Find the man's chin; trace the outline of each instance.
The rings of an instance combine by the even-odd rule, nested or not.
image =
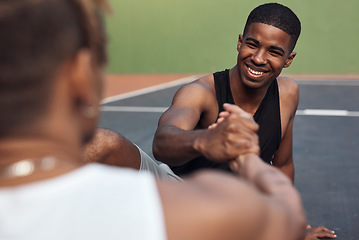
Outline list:
[[[247,88],[252,89],[258,89],[264,86],[266,81],[264,78],[264,80],[258,79],[245,78],[245,81],[242,81],[244,86]]]
[[[259,89],[266,86],[269,86],[270,84],[275,78],[269,78],[269,76],[263,76],[255,78],[253,78],[249,76],[245,76],[243,81],[242,82],[244,86],[250,89]]]

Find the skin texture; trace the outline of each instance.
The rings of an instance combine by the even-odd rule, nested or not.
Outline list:
[[[97,128],[94,137],[84,148],[83,153],[83,161],[88,163],[91,162],[96,162],[114,166],[127,167],[139,170],[140,169],[141,159],[140,153],[136,146],[128,140],[119,134],[111,130],[107,129]]]

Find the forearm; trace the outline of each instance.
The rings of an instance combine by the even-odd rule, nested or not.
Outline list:
[[[291,180],[277,169],[265,163],[256,155],[252,154],[249,154],[238,158],[238,167],[240,176],[245,178],[251,182],[262,192],[267,195],[272,203],[271,214],[276,218],[278,222],[282,222],[283,225],[284,235],[297,232],[299,236],[304,232],[306,221],[305,214],[302,205],[300,196],[296,189],[293,186]],[[267,229],[268,233],[270,233],[271,229]]]
[[[160,127],[159,127],[155,134],[153,142],[153,152],[154,156],[157,160],[161,161],[170,165],[181,165],[201,155],[201,153],[195,148],[195,144],[196,140],[205,130],[183,130],[176,127],[172,125],[165,125]]]
[[[251,182],[259,189],[271,197],[283,203],[293,207],[298,213],[302,212],[301,205],[301,201],[298,193],[293,186],[291,180],[277,169],[263,162],[257,155],[253,154],[246,154],[248,155],[241,156],[237,159],[239,164],[238,169],[240,176],[246,178]]]

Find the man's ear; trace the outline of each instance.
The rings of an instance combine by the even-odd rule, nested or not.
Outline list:
[[[243,35],[241,34],[239,34],[237,45],[237,49],[238,53],[243,40]]]
[[[289,54],[288,58],[287,58],[285,63],[284,68],[288,68],[291,64],[293,60],[296,55],[296,52],[293,52]]]
[[[97,105],[99,96],[95,76],[95,72],[93,64],[92,55],[89,50],[83,49],[85,50],[79,50],[76,55],[72,60],[69,67],[70,71],[69,76],[70,86],[73,97],[77,104],[88,106]]]
[[[84,143],[88,142],[91,138],[96,128],[99,114],[99,106],[101,98],[100,89],[100,68],[94,64],[92,53],[89,50],[83,49],[77,52],[75,57],[70,61],[68,67],[69,71],[67,76],[68,80],[68,86],[73,110],[77,115],[79,126],[78,125],[81,135],[81,141]]]

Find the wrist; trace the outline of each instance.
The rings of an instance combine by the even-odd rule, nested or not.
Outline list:
[[[246,178],[251,179],[253,175],[253,173],[262,168],[259,166],[261,166],[262,161],[259,157],[259,156],[253,153],[246,153],[248,154],[243,154],[237,157],[236,160],[238,170],[237,170],[239,174],[240,175]]]
[[[196,154],[197,153],[199,155],[203,155],[203,149],[205,149],[205,147],[203,141],[203,135],[204,131],[199,130],[195,130],[196,134],[193,140],[192,144],[192,148]]]
[[[246,154],[242,154],[237,157],[237,161],[240,167],[244,165],[245,164],[247,163],[245,162],[251,161],[255,161],[253,160],[259,158],[258,155],[257,155],[253,153],[248,153]]]

